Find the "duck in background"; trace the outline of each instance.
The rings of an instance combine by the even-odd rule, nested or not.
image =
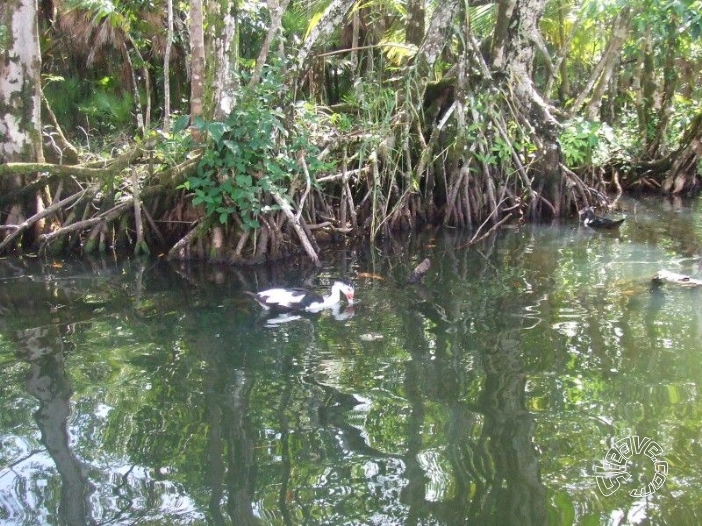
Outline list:
[[[595,229],[617,229],[624,222],[624,218],[614,220],[613,219],[596,215],[593,207],[589,206],[579,211],[579,215],[584,226]]]
[[[248,295],[252,297],[265,309],[277,312],[305,312],[314,313],[337,306],[341,301],[341,293],[345,296],[350,306],[354,301],[354,287],[348,280],[336,279],[333,283],[330,294],[323,296],[302,288],[274,288],[254,293],[246,291]]]

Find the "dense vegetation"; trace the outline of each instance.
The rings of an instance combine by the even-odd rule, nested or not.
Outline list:
[[[204,2],[76,0],[44,0],[36,13],[41,70],[35,97],[43,95],[41,118],[26,119],[28,137],[41,137],[41,146],[20,149],[11,124],[32,107],[25,88],[21,105],[6,94],[16,61],[39,64],[36,56],[22,57],[11,19],[26,16],[32,0],[12,0],[0,7],[0,132],[0,184],[4,226],[0,250],[97,250],[125,246],[141,251],[168,250],[171,257],[197,257],[234,262],[259,262],[302,249],[317,262],[320,240],[379,235],[429,222],[473,229],[476,238],[504,223],[569,215],[586,204],[609,205],[612,194],[635,189],[679,194],[697,191],[702,173],[701,39],[702,6],[699,0],[566,2],[550,0],[357,2],[351,0],[242,2],[222,0]]]

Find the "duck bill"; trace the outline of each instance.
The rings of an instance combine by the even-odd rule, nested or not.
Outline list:
[[[353,305],[354,301],[354,295],[352,294],[346,294],[347,302],[348,300],[349,305]]]

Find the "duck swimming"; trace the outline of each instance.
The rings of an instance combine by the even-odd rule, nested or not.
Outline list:
[[[590,228],[597,229],[616,229],[624,222],[624,218],[615,220],[605,217],[596,216],[593,207],[587,207],[579,211],[580,218],[583,218],[583,225]]]
[[[302,311],[314,313],[326,309],[331,308],[339,304],[343,293],[349,304],[353,304],[354,296],[354,287],[349,281],[338,279],[333,282],[330,294],[323,296],[302,288],[274,288],[254,293],[246,291],[246,293],[255,299],[264,309],[280,312]]]

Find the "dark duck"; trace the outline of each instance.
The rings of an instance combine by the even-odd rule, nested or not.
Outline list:
[[[349,281],[338,279],[333,282],[330,294],[322,296],[306,289],[298,288],[274,288],[254,293],[248,291],[245,293],[251,296],[265,309],[276,312],[307,312],[314,313],[337,306],[341,301],[341,294],[345,296],[351,306],[354,300],[354,287]]]
[[[596,215],[593,207],[586,207],[579,212],[583,225],[590,228],[597,229],[617,229],[624,222],[624,218],[616,219],[616,220],[606,217],[598,216]]]

